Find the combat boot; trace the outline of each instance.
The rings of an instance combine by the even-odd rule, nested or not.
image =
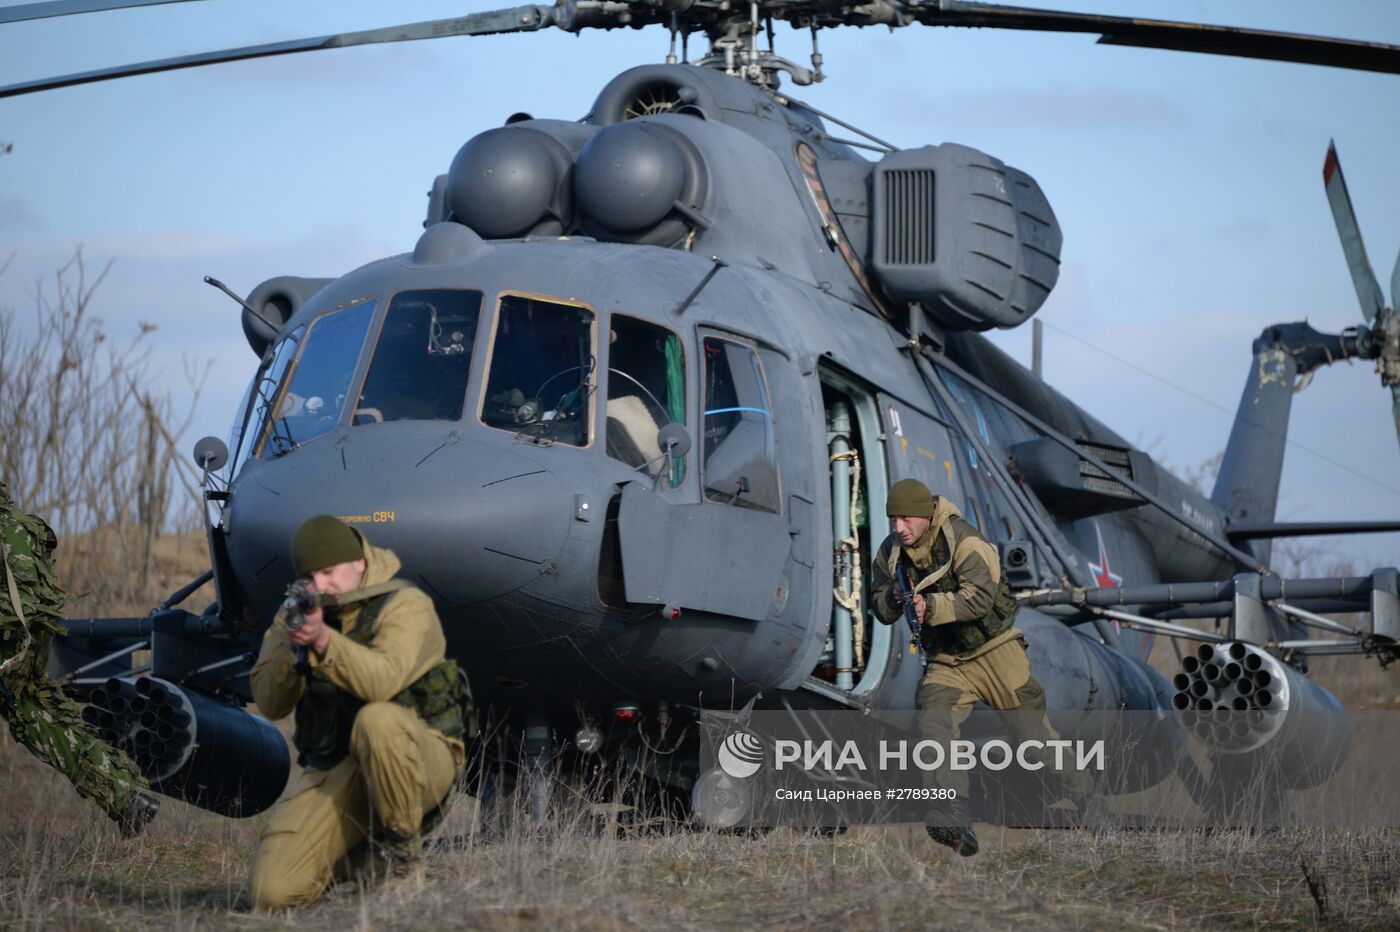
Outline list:
[[[413,891],[421,890],[424,884],[425,878],[422,856],[422,846],[421,835],[415,832],[405,836],[386,829],[382,837],[382,846],[388,861],[387,885],[392,888]]]
[[[971,824],[971,815],[967,808],[959,802],[955,801],[946,808],[930,810],[925,817],[925,828],[930,837],[936,842],[948,847],[961,856],[968,857],[976,854],[979,849],[979,842]]]
[[[1078,827],[1098,832],[1102,832],[1113,827],[1115,823],[1115,816],[1101,795],[1094,794],[1082,799],[1075,801],[1078,810],[1076,822]]]
[[[159,799],[139,791],[133,791],[128,799],[120,816],[116,821],[119,832],[123,838],[134,838],[141,834],[158,813]]]
[[[969,857],[976,854],[979,849],[979,843],[976,835],[971,825],[954,827],[944,826],[926,825],[926,830],[933,840],[950,848],[958,854],[965,857]]]

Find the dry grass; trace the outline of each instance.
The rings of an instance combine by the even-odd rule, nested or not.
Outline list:
[[[831,923],[858,928],[1002,928],[1027,922],[1045,928],[1394,927],[1400,924],[1400,838],[1394,833],[1232,833],[1025,831],[983,827],[984,852],[962,860],[934,846],[917,826],[868,827],[831,839],[782,829],[760,837],[681,831],[619,836],[586,817],[563,815],[545,833],[517,827],[489,844],[471,834],[472,802],[463,797],[438,834],[450,843],[427,853],[428,882],[420,891],[341,884],[307,911],[265,917],[242,909],[243,882],[261,820],[231,821],[170,801],[145,838],[121,841],[92,807],[79,803],[61,779],[6,742],[0,764],[7,805],[0,819],[0,927],[110,929],[301,926],[327,929],[468,927],[589,929],[774,927],[796,929]]]
[[[101,929],[215,927],[406,928],[556,928],[573,929],[801,927],[834,922],[852,928],[1002,928],[1025,922],[1048,928],[1400,927],[1400,832],[1231,833],[1030,831],[981,826],[984,853],[965,861],[933,845],[917,825],[858,829],[833,839],[780,830],[757,838],[695,831],[617,837],[585,818],[564,816],[546,835],[520,828],[490,844],[471,835],[472,800],[463,797],[439,835],[464,842],[429,852],[427,886],[420,892],[369,890],[343,883],[302,913],[263,917],[243,910],[243,886],[262,819],[230,820],[169,800],[145,839],[123,842],[94,808],[78,800],[66,783],[0,734],[0,781],[7,802],[0,816],[0,927]],[[1315,663],[1316,678],[1352,707],[1400,707],[1400,678],[1361,658],[1328,658]],[[204,569],[202,534],[184,534],[157,539],[150,590],[130,603],[101,611],[143,611]],[[1153,661],[1166,671],[1176,663],[1170,644],[1160,640]],[[199,592],[188,603],[197,611],[211,595]]]
[[[1046,928],[1400,927],[1400,832],[1235,833],[1028,831],[982,826],[983,854],[965,861],[933,845],[917,825],[858,829],[833,839],[780,830],[757,838],[695,831],[619,836],[578,815],[561,817],[549,834],[517,829],[491,844],[471,835],[472,800],[463,797],[439,835],[460,842],[428,853],[428,882],[422,891],[371,890],[344,883],[302,913],[265,917],[245,912],[242,889],[263,817],[234,822],[168,799],[146,838],[122,842],[95,808],[78,800],[66,783],[0,734],[0,782],[7,802],[0,816],[0,927],[98,929],[224,927],[576,929],[801,927],[834,922],[852,928],[1000,928],[1028,922]],[[1361,658],[1329,658],[1315,663],[1316,677],[1352,707],[1400,707],[1400,678]],[[143,611],[204,569],[202,535],[187,534],[157,539],[151,588],[132,603],[101,610]],[[1152,659],[1164,670],[1176,663],[1170,645],[1161,641]],[[197,611],[210,596],[199,592],[188,604]]]
[[[146,585],[127,584],[117,593],[97,580],[85,556],[95,551],[120,555],[123,544],[121,535],[105,529],[96,531],[60,537],[56,557],[58,576],[70,595],[65,614],[71,618],[94,616],[112,617],[145,615],[170,595],[209,569],[209,559],[205,536],[201,531],[160,535],[153,540],[151,567]],[[181,606],[198,614],[215,599],[214,586],[209,582],[190,595]]]

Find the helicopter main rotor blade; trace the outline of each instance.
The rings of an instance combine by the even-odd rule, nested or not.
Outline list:
[[[1393,309],[1400,305],[1400,252],[1398,252],[1395,265],[1393,266],[1390,287],[1391,306]]]
[[[1400,384],[1391,386],[1392,398],[1392,413],[1397,435],[1397,440],[1400,440]]]
[[[155,5],[178,2],[197,2],[197,0],[49,0],[49,2],[37,2],[0,8],[0,25],[16,22],[133,7]]]
[[[1396,439],[1400,439],[1400,385],[1392,385],[1390,388],[1390,417],[1393,417],[1396,422]]]
[[[1366,253],[1333,140],[1329,146],[1323,169],[1323,174],[1327,196],[1365,320],[1370,324],[1386,304]],[[1400,275],[1400,265],[1396,272]]]
[[[908,10],[918,22],[929,25],[980,27],[1075,33],[1100,33],[1099,43],[1256,58],[1400,74],[1400,46],[1291,33],[1173,21],[1053,11],[956,0],[941,0]]]
[[[534,31],[554,25],[554,7],[535,5],[466,15],[462,17],[274,43],[177,57],[103,69],[0,87],[0,98],[113,79],[228,62],[276,56],[294,53],[362,45],[445,37]]]

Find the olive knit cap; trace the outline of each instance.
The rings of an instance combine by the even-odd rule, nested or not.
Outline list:
[[[891,488],[888,494],[886,512],[888,517],[916,517],[933,518],[936,506],[934,498],[925,484],[913,478],[898,481]]]
[[[309,519],[300,526],[293,539],[292,554],[295,571],[300,577],[337,564],[355,561],[364,557],[364,550],[359,537],[349,526],[333,516],[321,515]]]

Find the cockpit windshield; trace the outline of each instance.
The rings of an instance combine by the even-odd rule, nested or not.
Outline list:
[[[260,454],[265,457],[281,455],[333,428],[339,419],[376,305],[375,300],[367,300],[323,315],[311,323],[297,355],[290,367],[267,424],[263,427]]]
[[[518,432],[544,440],[586,447],[590,441],[595,360],[593,345],[594,315],[588,308],[517,295],[505,295],[501,299],[481,420],[489,426]]]
[[[394,297],[388,309],[363,388],[353,412],[352,423],[361,424],[401,420],[459,420],[462,414],[482,296],[480,291],[452,290],[419,290],[400,293]]]

